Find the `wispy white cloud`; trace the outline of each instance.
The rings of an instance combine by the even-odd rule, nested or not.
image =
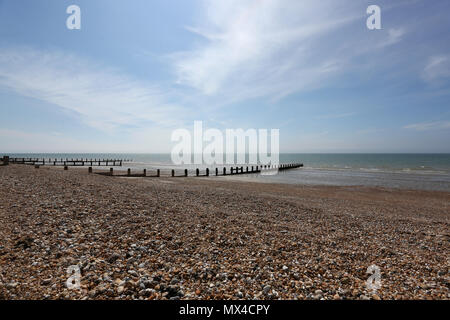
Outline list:
[[[8,88],[22,95],[41,100],[71,111],[79,115],[84,122],[98,129],[109,131],[119,126],[129,126],[140,127],[150,123],[163,126],[172,124],[181,118],[183,114],[183,109],[168,102],[169,98],[163,89],[151,83],[135,79],[122,72],[76,56],[59,51],[42,51],[27,47],[18,48],[0,48],[0,85]]]
[[[388,29],[388,35],[386,39],[381,42],[380,41],[379,47],[385,47],[398,43],[402,38],[405,34],[406,32],[404,28],[390,28],[392,29]]]
[[[434,55],[428,59],[428,61],[424,69],[423,76],[425,80],[429,81],[433,81],[438,80],[444,78],[450,78],[450,55]]]
[[[134,129],[127,138],[125,142],[110,139],[102,140],[86,138],[82,138],[75,135],[65,135],[64,133],[52,132],[48,133],[13,129],[0,129],[0,150],[4,152],[9,152],[13,153],[17,152],[56,153],[103,153],[125,153],[148,152],[165,153],[170,151],[172,143],[170,142],[171,130],[167,128],[144,128]]]
[[[400,27],[380,31],[381,36],[369,41],[365,39],[365,10],[361,3],[345,0],[337,2],[329,0],[279,1],[272,0],[252,1],[204,1],[204,14],[197,26],[186,28],[201,37],[202,42],[191,50],[173,55],[173,62],[179,83],[195,88],[205,95],[229,97],[236,100],[255,97],[268,96],[276,99],[295,92],[325,85],[332,77],[347,70],[355,55],[368,53],[372,50],[380,50],[401,40],[406,31]],[[349,30],[343,30],[353,23],[357,23],[353,37],[348,37]]]
[[[411,129],[419,131],[439,130],[444,129],[450,129],[450,121],[436,121],[432,122],[426,122],[411,124],[407,125],[402,128],[406,129]]]
[[[318,119],[336,119],[350,117],[355,115],[357,113],[353,112],[345,112],[343,113],[335,113],[325,114],[319,115],[314,118]]]

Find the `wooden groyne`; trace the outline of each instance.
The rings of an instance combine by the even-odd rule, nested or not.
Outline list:
[[[212,170],[208,168],[201,170],[199,168],[195,169],[194,173],[188,174],[190,173],[188,169],[170,169],[165,175],[161,175],[161,169],[156,169],[148,172],[147,169],[133,172],[129,167],[124,174],[122,170],[117,174],[111,167],[109,171],[93,172],[92,167],[89,167],[88,172],[102,175],[122,177],[198,177],[221,176],[235,175],[260,173],[271,170],[277,170],[281,171],[303,167],[303,163],[289,163],[291,164],[270,165],[250,166],[242,167],[244,166],[215,168]]]
[[[13,158],[4,156],[3,159],[6,157],[9,159],[9,163],[17,164],[38,165],[66,166],[122,166],[123,162],[130,162],[133,160],[125,159],[88,159],[80,158],[82,159],[66,158]]]
[[[275,165],[263,165],[243,166],[225,167],[210,169],[211,168],[200,169],[198,168],[193,172],[186,169],[168,169],[165,174],[161,175],[162,170],[156,169],[149,171],[146,169],[133,171],[129,167],[126,172],[121,170],[114,172],[113,167],[122,166],[123,162],[130,162],[133,160],[125,159],[91,159],[35,158],[12,158],[4,155],[1,159],[2,165],[6,165],[10,163],[15,164],[19,164],[34,165],[36,169],[41,165],[60,166],[64,166],[64,170],[68,170],[68,166],[88,166],[88,172],[103,175],[125,177],[201,177],[216,176],[223,176],[261,173],[265,171],[276,170],[281,171],[303,167],[303,163],[291,163]],[[111,168],[107,171],[103,170],[95,172],[93,170],[93,166],[108,166]]]

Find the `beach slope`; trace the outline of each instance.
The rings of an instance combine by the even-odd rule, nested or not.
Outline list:
[[[219,178],[124,178],[102,176],[71,168],[67,171],[53,168],[11,165],[0,167],[0,299],[305,299],[449,299],[449,247],[450,241],[449,218],[450,192],[418,191],[360,187],[310,186],[237,182]],[[81,272],[80,289],[70,289],[66,286],[68,266],[78,266]],[[370,275],[365,272],[373,264],[380,269],[380,287],[375,291],[367,290],[366,281]]]

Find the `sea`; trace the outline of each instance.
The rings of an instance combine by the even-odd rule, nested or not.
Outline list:
[[[247,174],[228,176],[227,179],[231,179],[260,182],[311,185],[359,186],[371,186],[406,189],[433,190],[450,191],[450,154],[365,154],[359,153],[347,154],[282,153],[279,158],[281,163],[303,163],[304,167],[279,172],[273,175]],[[125,170],[129,168],[133,171],[138,171],[145,168],[149,171],[159,169],[165,171],[176,170],[179,176],[186,167],[191,173],[198,167],[201,171],[208,167],[212,169],[218,167],[222,170],[223,165],[212,166],[198,165],[186,165],[178,166],[173,164],[170,154],[94,153],[84,153],[80,154],[70,153],[20,153],[12,154],[4,153],[12,157],[61,158],[78,158],[97,159],[101,158],[118,159],[126,159],[131,161],[124,162],[122,167],[115,167],[115,170]],[[241,164],[245,167],[252,164]]]

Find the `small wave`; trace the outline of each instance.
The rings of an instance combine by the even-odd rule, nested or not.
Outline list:
[[[372,172],[379,172],[383,171],[382,169],[378,168],[360,168],[359,170],[363,171]]]

